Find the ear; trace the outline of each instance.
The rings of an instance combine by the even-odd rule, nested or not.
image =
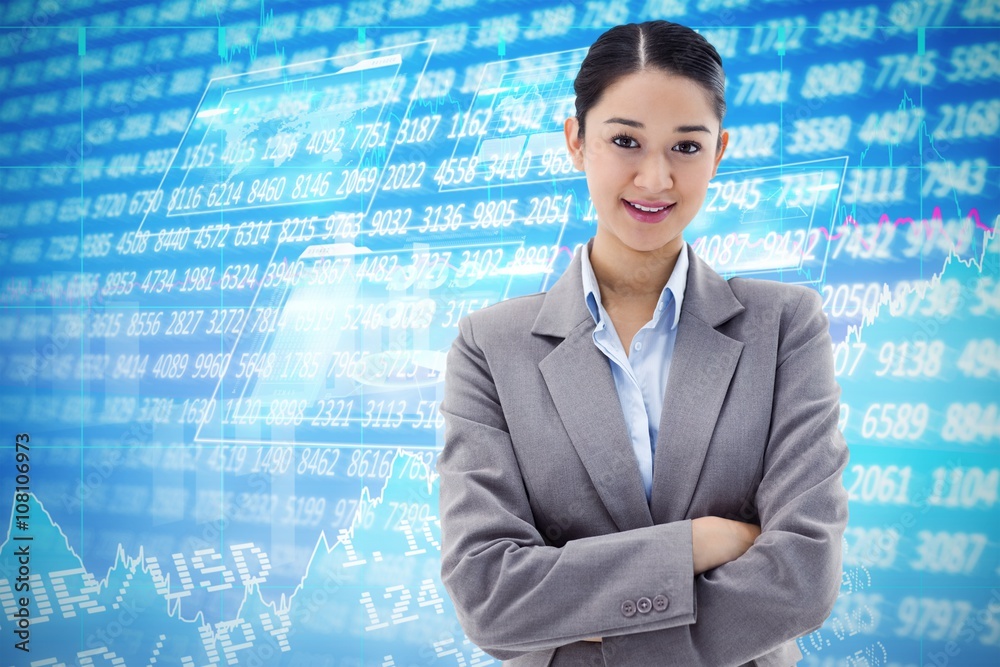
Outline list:
[[[568,152],[573,163],[576,169],[580,171],[584,171],[583,147],[583,143],[578,137],[579,124],[576,116],[570,116],[564,122],[564,131]]]
[[[729,139],[728,131],[722,130],[720,134],[720,141],[717,153],[714,160],[712,178],[714,178],[717,172],[718,167],[728,145],[728,137]]]

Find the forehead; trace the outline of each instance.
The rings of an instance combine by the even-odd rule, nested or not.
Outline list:
[[[606,118],[620,117],[638,121],[644,124],[646,130],[654,130],[669,126],[699,123],[713,128],[718,125],[710,94],[701,84],[689,78],[656,70],[643,70],[622,76],[607,87],[588,115],[588,121],[602,123]]]

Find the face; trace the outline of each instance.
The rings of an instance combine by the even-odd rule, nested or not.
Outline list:
[[[577,140],[578,118],[567,118],[564,128],[569,152],[577,169],[584,171],[598,220],[595,245],[613,246],[615,254],[656,251],[676,254],[681,247],[683,230],[697,214],[705,198],[709,181],[715,174],[728,140],[711,106],[709,94],[702,86],[690,79],[653,69],[625,75],[607,88],[596,105],[587,112],[584,141]],[[661,212],[644,213],[632,207],[633,203],[650,208],[665,208]]]

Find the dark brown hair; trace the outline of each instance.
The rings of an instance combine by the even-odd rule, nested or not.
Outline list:
[[[605,89],[623,76],[646,69],[657,69],[692,80],[704,88],[709,95],[715,113],[721,124],[726,112],[725,91],[725,76],[721,57],[713,46],[702,36],[688,27],[663,20],[655,20],[646,22],[618,25],[601,34],[591,46],[574,81],[579,138],[583,140],[585,115],[600,99]]]

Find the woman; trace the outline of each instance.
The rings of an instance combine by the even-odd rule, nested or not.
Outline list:
[[[828,323],[815,290],[742,277],[724,280],[692,252],[681,235],[700,207],[727,145],[722,61],[713,47],[693,30],[663,20],[612,27],[592,45],[575,81],[576,115],[565,122],[566,144],[576,167],[584,171],[598,220],[596,235],[576,252],[567,270],[548,292],[513,298],[464,317],[448,357],[441,411],[445,419],[445,444],[439,459],[442,578],[466,635],[486,652],[510,665],[787,666],[802,658],[794,639],[819,627],[830,613],[841,582],[841,541],[849,513],[841,477],[849,455],[838,426],[839,390],[834,378]]]

